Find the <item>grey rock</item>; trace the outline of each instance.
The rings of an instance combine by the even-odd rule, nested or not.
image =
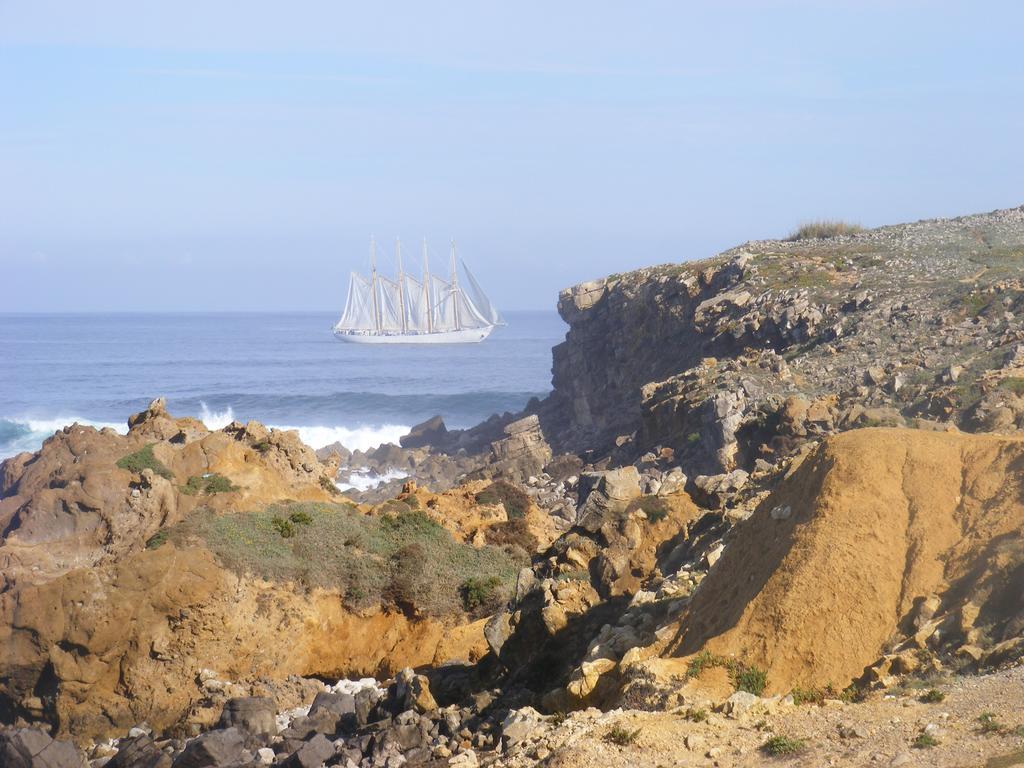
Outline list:
[[[0,765],[4,768],[84,768],[86,764],[84,755],[70,742],[54,739],[38,728],[0,729]]]
[[[170,768],[172,761],[171,757],[158,747],[149,735],[144,734],[133,738],[124,739],[118,742],[118,751],[106,764],[105,768]]]
[[[283,768],[320,768],[321,765],[335,754],[334,743],[322,734],[318,734],[306,742],[288,757],[282,764]]]
[[[173,768],[212,768],[245,762],[252,759],[252,755],[245,748],[245,733],[238,728],[233,727],[206,733],[189,742],[173,763]]]
[[[252,736],[271,736],[277,734],[276,714],[277,708],[275,701],[271,698],[251,696],[234,698],[225,702],[218,724],[218,728],[225,728],[236,727]]]

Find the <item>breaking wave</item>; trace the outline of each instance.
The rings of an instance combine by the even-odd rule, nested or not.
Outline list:
[[[338,481],[334,483],[340,491],[354,490],[362,492],[375,488],[379,485],[393,480],[407,478],[408,474],[400,470],[391,469],[379,474],[369,470],[352,472],[347,481]]]
[[[109,426],[124,435],[128,430],[125,421],[120,423],[92,420],[76,416],[60,416],[42,419],[0,417],[0,461],[22,452],[38,450],[44,441],[66,426],[76,423],[101,429]],[[338,443],[351,450],[367,450],[386,443],[398,443],[399,438],[409,432],[410,426],[399,424],[364,425],[357,426],[313,425],[300,426],[269,424],[272,428],[286,430],[297,430],[303,442],[315,449]],[[235,414],[230,406],[222,410],[212,410],[203,402],[197,416],[209,430],[218,430],[235,420]]]
[[[101,429],[105,427],[112,428],[122,434],[127,432],[126,422],[117,423],[91,420],[75,416],[66,416],[42,419],[0,417],[0,461],[22,452],[38,450],[44,441],[66,426],[76,423]]]

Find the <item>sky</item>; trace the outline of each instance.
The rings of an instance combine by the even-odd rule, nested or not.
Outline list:
[[[663,2],[339,2],[196,2],[0,0],[0,311],[341,310],[349,271],[367,269],[370,237],[378,239],[381,267],[390,269],[397,236],[414,271],[424,236],[434,260],[446,257],[450,238],[500,309],[551,309],[563,286],[644,265],[704,258],[749,239],[783,236],[810,218],[841,218],[869,226],[1024,205],[1024,57],[1020,56],[1024,3],[876,0]]]

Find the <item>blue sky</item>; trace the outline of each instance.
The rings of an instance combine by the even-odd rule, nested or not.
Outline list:
[[[64,2],[0,0],[0,311],[341,309],[348,270],[365,268],[370,234],[389,247],[397,235],[414,252],[425,235],[439,257],[453,235],[478,278],[503,308],[552,308],[559,287],[651,263],[702,258],[747,239],[780,236],[807,218],[839,217],[871,225],[1024,204],[1024,58],[1020,57],[1024,4],[1016,2],[781,2],[481,2]]]

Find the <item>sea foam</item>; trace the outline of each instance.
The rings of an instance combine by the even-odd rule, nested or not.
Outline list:
[[[93,420],[77,416],[58,416],[49,418],[0,417],[0,460],[14,456],[22,451],[37,451],[45,440],[61,429],[75,422],[98,429],[110,427],[122,434],[127,432],[126,422],[110,422]],[[338,443],[351,450],[368,450],[386,443],[398,444],[399,438],[409,432],[410,426],[395,424],[344,426],[320,425],[292,426],[271,424],[271,428],[286,430],[297,430],[303,442],[315,449]],[[201,400],[198,417],[208,429],[215,430],[221,429],[236,419],[233,409],[229,406],[223,410],[212,410]]]
[[[100,429],[109,427],[124,435],[127,431],[127,425],[124,421],[120,423],[96,421],[76,416],[60,416],[51,418],[0,417],[0,461],[22,452],[38,450],[44,441],[63,428],[75,423]]]

